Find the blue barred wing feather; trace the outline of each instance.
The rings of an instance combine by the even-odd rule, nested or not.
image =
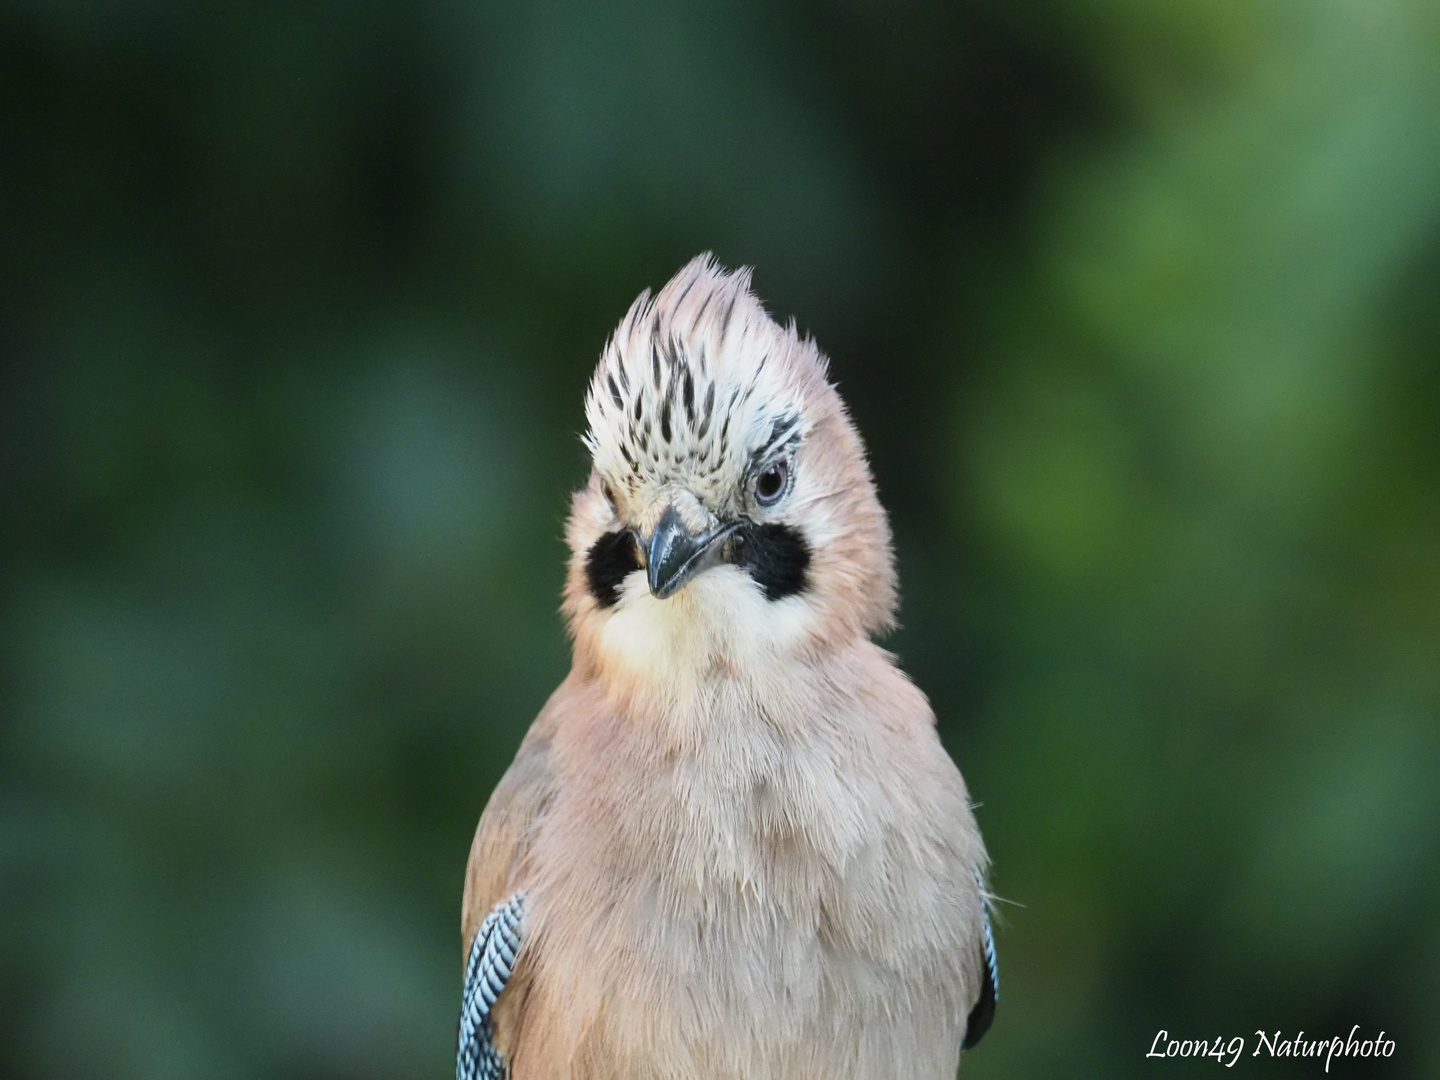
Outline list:
[[[982,876],[977,871],[975,878],[979,893],[983,920],[983,932],[980,947],[982,955],[982,983],[979,996],[968,1017],[962,1049],[967,1050],[974,1046],[989,1028],[993,1020],[998,997],[998,969],[987,895]]]
[[[513,971],[522,941],[522,923],[525,907],[525,895],[518,892],[492,909],[476,934],[468,958],[459,1024],[455,1080],[508,1080],[508,1064],[494,1045],[491,1012]]]

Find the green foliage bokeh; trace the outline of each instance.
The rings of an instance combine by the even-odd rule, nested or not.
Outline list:
[[[1344,1065],[1346,1075],[1440,1076],[1440,1069],[1440,156],[1440,9],[1430,0],[1181,0],[544,4],[3,0],[0,25],[0,1075],[45,1078],[421,1077],[448,1073],[458,999],[460,879],[473,824],[526,727],[569,663],[557,612],[567,493],[585,477],[580,396],[602,342],[631,300],[701,250],[750,266],[770,310],[816,334],[865,437],[896,530],[905,626],[887,642],[931,698],[977,801],[1002,897],[1002,997],[995,1028],[964,1064],[967,1077],[1202,1075],[1214,1062],[1146,1060],[1153,1036],[1389,1033],[1393,1059]],[[1308,1077],[1319,1065],[1245,1057],[1235,1074]]]

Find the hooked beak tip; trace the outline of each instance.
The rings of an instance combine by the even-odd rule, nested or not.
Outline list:
[[[673,506],[668,506],[662,515],[646,547],[648,557],[647,578],[651,593],[658,599],[666,599],[673,595],[710,564],[712,554],[733,529],[724,526],[698,536],[690,531]]]

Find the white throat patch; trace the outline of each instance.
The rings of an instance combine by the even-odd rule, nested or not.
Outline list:
[[[706,680],[761,676],[792,662],[795,650],[804,644],[816,626],[818,613],[802,595],[771,602],[745,572],[733,566],[718,566],[701,574],[674,597],[662,600],[651,595],[642,572],[632,573],[621,587],[621,597],[602,626],[598,645],[607,659],[641,682],[685,696]]]

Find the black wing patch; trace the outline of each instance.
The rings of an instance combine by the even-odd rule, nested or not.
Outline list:
[[[459,1024],[455,1080],[508,1080],[509,1066],[494,1047],[490,1014],[497,999],[511,975],[521,944],[521,924],[525,907],[524,893],[517,893],[495,907],[484,921],[475,937],[468,960]]]
[[[988,905],[982,880],[977,872],[976,880],[980,895],[983,920],[982,959],[983,976],[979,998],[969,1014],[962,1050],[967,1050],[974,1046],[991,1026],[998,1000],[998,967]]]

